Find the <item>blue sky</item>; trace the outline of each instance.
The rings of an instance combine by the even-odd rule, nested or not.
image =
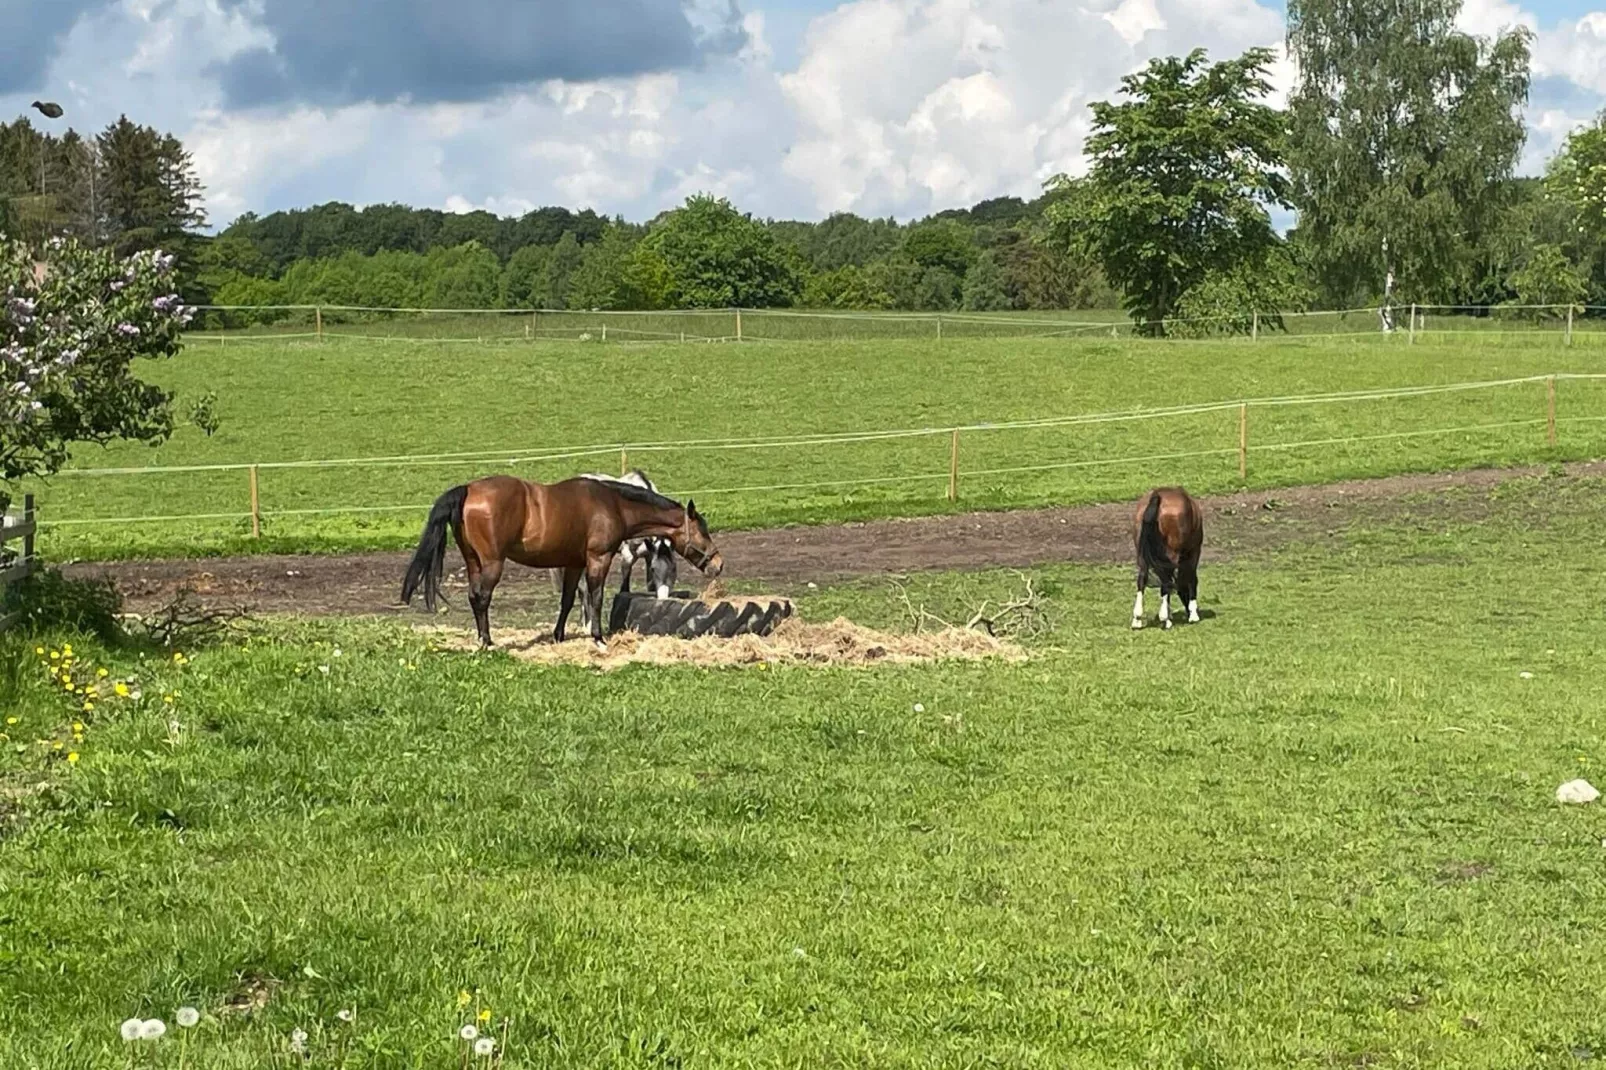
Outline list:
[[[1204,46],[1216,57],[1282,43],[1283,8],[1240,0],[451,0],[0,0],[0,114],[20,114],[35,97],[60,101],[79,128],[97,128],[123,114],[178,134],[193,151],[214,225],[239,215],[338,199],[514,213],[558,203],[642,220],[702,190],[723,194],[760,215],[816,219],[836,209],[907,218],[1001,194],[1032,195],[1056,172],[1081,170],[1088,102],[1112,97],[1120,78],[1153,57]],[[1606,104],[1606,0],[1467,0],[1460,23],[1477,34],[1520,23],[1535,30],[1535,81],[1523,170],[1537,171],[1570,131]],[[1285,90],[1294,71],[1283,61],[1273,78]]]

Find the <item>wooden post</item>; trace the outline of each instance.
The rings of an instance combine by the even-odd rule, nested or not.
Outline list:
[[[1565,341],[1565,345],[1572,346],[1573,329],[1574,307],[1571,303],[1568,307]]]
[[[601,340],[604,344],[607,340],[607,328],[605,322],[601,328]]]
[[[1555,375],[1547,377],[1547,440],[1549,445],[1553,447],[1557,445],[1556,413],[1556,390]]]
[[[741,342],[743,338],[741,312],[741,308],[735,309],[735,336],[737,341]]]
[[[959,429],[953,429],[951,436],[951,447],[948,492],[947,497],[950,502],[957,502],[958,474],[959,442]]]
[[[686,340],[684,329],[680,333],[680,343],[684,344]]]
[[[315,328],[317,341],[323,342],[323,327],[321,306],[315,309]]]
[[[251,515],[252,538],[260,538],[260,514],[258,480],[258,470],[256,465],[252,465],[249,470],[250,511]]]
[[[1417,313],[1417,305],[1413,303],[1410,310],[1410,316],[1408,340],[1410,344],[1414,344],[1416,335]]]
[[[620,449],[620,471],[621,477],[629,472],[628,464],[628,460],[626,447],[623,444]]]
[[[936,318],[936,337],[938,341],[942,341],[942,320],[940,314]]]
[[[23,522],[25,526],[35,524],[36,518],[35,496],[31,493],[26,493],[23,499]],[[31,562],[35,553],[35,531],[30,527],[23,539],[23,545],[22,562]]]
[[[1254,310],[1252,321],[1252,333],[1251,335],[1252,341],[1258,340],[1258,325],[1259,319],[1258,310]]]
[[[1240,404],[1239,437],[1239,472],[1241,480],[1246,479],[1247,473],[1247,401]]]

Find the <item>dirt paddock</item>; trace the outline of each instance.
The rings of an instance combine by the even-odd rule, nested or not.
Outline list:
[[[1134,501],[1077,507],[968,514],[823,526],[715,533],[731,580],[785,586],[911,571],[1025,567],[1068,562],[1129,564]],[[162,605],[187,585],[203,603],[244,606],[254,612],[323,615],[396,614],[407,610],[397,602],[400,583],[409,555],[405,552],[319,555],[267,555],[76,564],[64,569],[71,575],[104,575],[116,580],[132,613]],[[1419,521],[1439,524],[1480,519],[1493,507],[1484,495],[1460,494],[1447,502],[1434,493],[1456,488],[1491,488],[1507,480],[1544,474],[1542,467],[1400,477],[1239,493],[1202,499],[1206,526],[1205,563],[1324,536],[1356,522]],[[542,570],[511,568],[495,596],[498,615],[552,612],[552,585]],[[467,617],[461,567],[449,574],[444,588],[454,616]],[[1566,466],[1570,475],[1606,475],[1606,461]],[[694,568],[680,566],[683,585],[702,586]],[[460,560],[451,548],[448,565]]]

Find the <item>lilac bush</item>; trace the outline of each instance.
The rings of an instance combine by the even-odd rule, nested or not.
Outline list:
[[[135,360],[173,356],[179,350],[181,330],[195,312],[174,294],[173,257],[154,250],[124,258],[65,239],[50,240],[36,269],[34,250],[0,235],[0,505],[6,497],[4,483],[55,472],[68,460],[72,444],[131,440],[157,444],[172,434],[171,395],[135,377]]]

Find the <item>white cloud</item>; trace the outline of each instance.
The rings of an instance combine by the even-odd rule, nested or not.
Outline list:
[[[1553,29],[1539,33],[1534,50],[1534,63],[1537,73],[1558,77],[1597,94],[1606,94],[1606,12],[1587,13],[1575,21],[1558,23]]]
[[[1087,103],[1113,95],[1120,77],[1139,68],[1150,58],[1203,46],[1220,59],[1256,45],[1276,46],[1283,32],[1279,17],[1250,0],[1092,0],[1087,6],[1046,8],[1039,0],[855,0],[816,20],[809,30],[798,69],[780,78],[788,100],[804,129],[804,136],[787,154],[781,167],[811,190],[815,212],[850,209],[874,214],[924,212],[1006,193],[1035,196],[1044,177],[1060,170],[1080,171],[1081,146],[1088,130]]]

